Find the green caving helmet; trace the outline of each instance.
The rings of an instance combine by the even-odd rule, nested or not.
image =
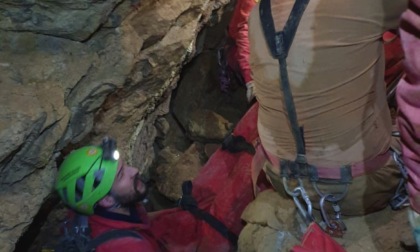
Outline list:
[[[104,151],[101,147],[95,146],[86,146],[73,151],[68,155],[60,166],[56,182],[55,187],[64,203],[73,209],[83,214],[89,215],[93,214],[95,204],[105,196],[108,194],[112,187],[118,168],[118,157],[115,159],[104,159]]]

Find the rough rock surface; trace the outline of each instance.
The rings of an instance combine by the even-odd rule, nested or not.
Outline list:
[[[199,171],[202,166],[202,164],[199,158],[198,150],[196,145],[192,144],[188,150],[183,153],[174,150],[169,147],[163,150],[160,155],[161,155],[166,157],[162,157],[167,160],[167,162],[157,167],[156,172],[155,181],[156,179],[156,185],[159,191],[168,198],[174,201],[178,199],[182,196],[182,192],[181,188],[183,182],[195,178]]]
[[[72,1],[66,0],[43,0],[39,1],[31,0],[24,0],[20,1],[10,0],[5,0],[0,3],[0,26],[3,30],[16,31],[28,31],[34,33],[50,35],[56,37],[61,37],[73,40],[82,41],[88,39],[107,19],[109,15],[116,5],[124,0],[93,1],[91,0],[76,0]]]
[[[247,106],[244,87],[239,87],[229,96],[221,95],[218,80],[216,50],[222,40],[228,19],[221,15],[228,0],[141,0],[18,0],[2,0],[0,4],[0,100],[1,107],[0,116],[0,252],[13,251],[18,240],[33,223],[34,218],[53,188],[57,160],[73,148],[88,143],[98,143],[105,134],[117,139],[125,159],[146,174],[158,162],[156,181],[158,189],[172,199],[178,198],[181,181],[195,177],[201,165],[202,145],[193,142],[198,140],[206,145],[205,152],[209,155],[219,146],[210,144],[220,141],[228,130],[239,120]],[[379,213],[351,219],[347,223],[350,231],[343,240],[338,240],[350,251],[403,251],[399,243],[413,244],[405,213],[386,210]],[[268,195],[252,204],[248,210],[261,204],[255,212],[244,213],[244,219],[249,222],[240,237],[241,251],[276,251],[269,248],[276,247],[281,228],[293,229],[300,225],[290,215],[294,216],[294,206],[274,195]],[[41,233],[36,249],[30,251],[39,251],[46,241],[58,235],[57,222],[63,219],[66,210],[60,205]],[[284,246],[289,247],[298,241],[299,234],[289,232]],[[179,85],[174,97],[171,91]],[[165,156],[168,145],[171,151]]]
[[[3,90],[0,94],[0,143],[0,203],[2,207],[0,214],[0,252],[13,251],[15,244],[31,223],[45,199],[52,191],[56,169],[56,159],[75,147],[88,143],[97,144],[104,135],[109,135],[117,139],[127,161],[146,171],[154,159],[153,142],[157,134],[154,125],[156,119],[167,113],[172,90],[177,84],[182,67],[195,56],[197,34],[208,22],[217,9],[225,5],[228,0],[143,1],[134,8],[138,1],[126,0],[92,1],[88,0],[69,1],[65,0],[26,0],[18,1],[6,0],[0,2],[0,86]]]
[[[248,105],[245,93],[245,88],[237,86],[235,90],[231,93],[232,98],[221,94],[219,85],[215,85],[218,81],[217,55],[215,51],[205,51],[193,60],[190,65],[185,68],[186,72],[180,81],[176,97],[174,97],[173,108],[174,114],[183,128],[192,140],[201,141],[205,139],[209,142],[220,142],[232,128],[232,123],[235,124],[241,117]],[[202,97],[209,97],[204,99]]]
[[[248,223],[242,231],[239,238],[239,251],[246,252],[255,252],[253,251],[266,252],[279,251],[284,252],[289,251],[294,245],[299,244],[303,231],[303,225],[295,209],[293,199],[281,197],[278,193],[268,190],[259,194],[257,197],[245,210],[241,217]],[[394,211],[388,208],[378,212],[364,216],[356,217],[343,217],[348,230],[343,237],[335,240],[344,247],[349,252],[357,252],[364,251],[381,252],[408,251],[404,247],[412,247],[415,243],[411,233],[406,210]],[[315,216],[319,212],[314,212]]]
[[[233,124],[218,114],[212,111],[208,110],[196,110],[191,112],[187,122],[186,128],[190,135],[192,139],[197,140],[206,139],[209,141],[222,141],[226,136],[232,129]]]

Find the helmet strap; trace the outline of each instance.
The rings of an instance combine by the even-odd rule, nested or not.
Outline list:
[[[114,200],[114,204],[106,209],[112,210],[110,209],[117,209],[122,208],[122,206],[120,202],[118,201],[114,195],[114,192],[113,194],[112,189],[108,194],[108,196],[112,197]]]

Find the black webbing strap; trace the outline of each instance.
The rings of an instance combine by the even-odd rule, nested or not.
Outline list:
[[[281,177],[287,177],[290,170],[291,176],[299,177],[302,174],[309,177],[310,182],[315,182],[320,180],[316,167],[312,165],[307,164],[303,129],[298,123],[296,110],[290,86],[287,68],[287,64],[286,59],[300,21],[303,14],[310,0],[296,0],[286,23],[282,31],[276,33],[273,19],[270,0],[261,0],[259,9],[261,22],[266,42],[270,49],[271,55],[279,61],[281,83],[280,88],[283,93],[284,99],[284,104],[286,108],[288,118],[291,126],[291,130],[295,140],[297,157],[295,161],[282,160],[280,163]],[[341,178],[337,182],[346,183],[350,183],[352,178],[350,166],[344,166],[340,168]],[[326,180],[329,183],[334,182]]]
[[[286,108],[289,121],[291,125],[291,129],[295,140],[297,156],[296,159],[296,163],[301,164],[306,164],[305,151],[305,145],[303,135],[303,128],[298,125],[296,110],[289,82],[286,59],[301,18],[309,0],[296,0],[283,30],[276,33],[273,19],[271,11],[271,4],[270,0],[262,0],[260,4],[260,16],[264,35],[273,57],[279,60],[281,83],[280,87],[284,96],[284,103]]]
[[[230,242],[235,249],[237,248],[237,243],[238,237],[233,233],[219,220],[209,213],[202,210],[198,208],[197,203],[192,195],[192,181],[184,181],[182,185],[182,190],[183,194],[181,200],[180,198],[179,204],[183,209],[189,211],[193,215],[199,219],[203,220],[209,224],[213,228],[217,231]]]
[[[90,241],[89,242],[86,247],[86,251],[91,251],[96,248],[100,245],[110,240],[113,240],[126,237],[131,237],[139,239],[142,239],[141,235],[137,232],[132,230],[122,229],[115,229],[117,230],[112,230],[104,233],[96,237]]]

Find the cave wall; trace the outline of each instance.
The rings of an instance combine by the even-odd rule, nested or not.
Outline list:
[[[227,4],[230,0],[185,0],[181,1],[161,0],[71,0],[3,0],[0,4],[0,94],[0,190],[0,251],[13,251],[16,242],[31,223],[44,200],[52,191],[56,170],[56,161],[65,151],[82,144],[98,143],[105,134],[117,139],[127,161],[146,171],[154,159],[152,144],[156,135],[153,125],[157,117],[168,112],[171,91],[176,87],[182,66],[190,61],[195,55],[197,34],[208,22],[214,12]]]

